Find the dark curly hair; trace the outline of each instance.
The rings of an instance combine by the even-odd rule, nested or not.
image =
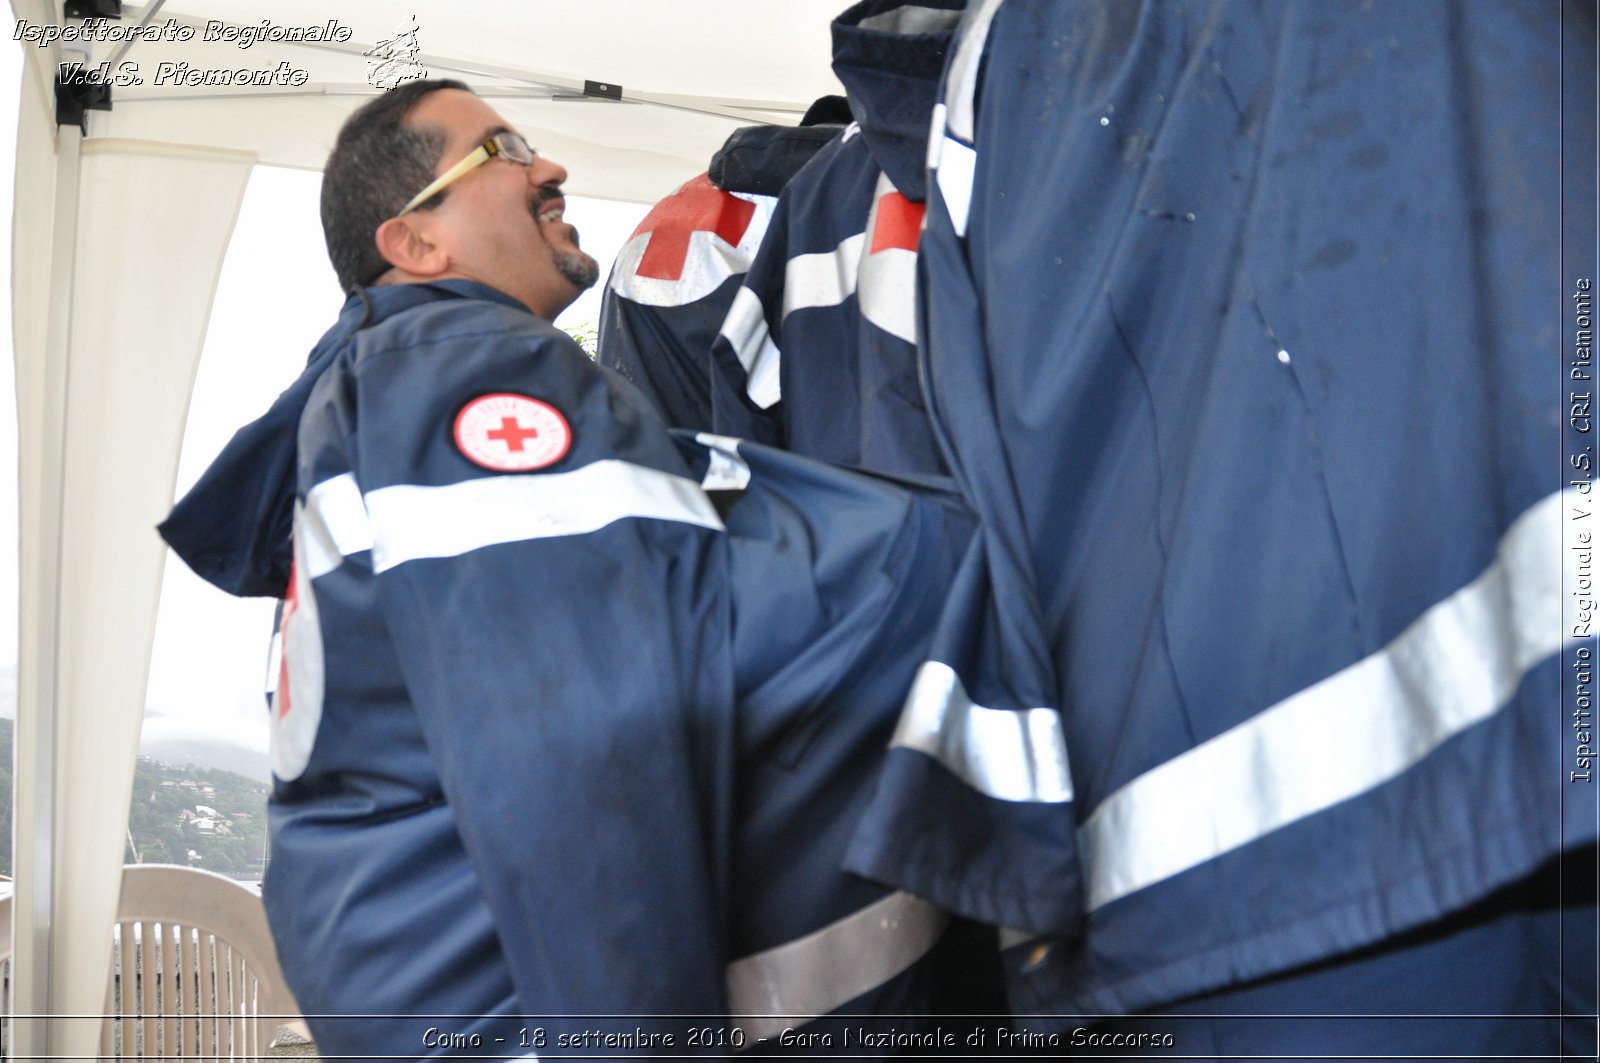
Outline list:
[[[390,268],[376,246],[375,232],[383,222],[396,215],[411,197],[431,182],[445,140],[442,131],[412,128],[403,124],[407,115],[426,94],[445,88],[471,91],[465,83],[451,79],[429,79],[407,83],[384,93],[352,113],[342,126],[325,167],[321,191],[320,214],[329,256],[343,291],[370,283]]]

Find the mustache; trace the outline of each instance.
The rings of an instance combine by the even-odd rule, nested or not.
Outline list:
[[[553,200],[564,199],[564,194],[560,186],[552,187],[547,186],[539,188],[534,201],[530,213],[536,221],[544,209],[546,204]],[[575,225],[572,229],[571,239],[574,246],[581,246],[581,236]],[[592,279],[586,284],[580,286],[587,287],[593,283]]]

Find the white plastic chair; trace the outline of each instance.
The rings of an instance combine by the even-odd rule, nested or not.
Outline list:
[[[183,866],[131,865],[124,868],[102,1034],[102,1058],[243,1059],[266,1057],[277,1028],[299,1022],[299,1012],[283,980],[259,895],[225,876]],[[0,955],[5,959],[5,1006],[10,1012],[11,900],[0,902]]]

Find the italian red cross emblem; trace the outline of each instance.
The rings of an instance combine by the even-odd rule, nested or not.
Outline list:
[[[756,209],[752,203],[718,189],[705,173],[683,184],[679,190],[656,206],[631,235],[650,234],[650,240],[635,270],[638,276],[676,282],[682,278],[690,245],[690,232],[710,232],[731,248],[741,243]]]
[[[456,446],[467,459],[484,468],[504,472],[532,471],[549,466],[564,457],[571,445],[571,430],[564,416],[551,405],[525,395],[513,393],[497,393],[479,397],[464,405],[455,419],[453,433]]]

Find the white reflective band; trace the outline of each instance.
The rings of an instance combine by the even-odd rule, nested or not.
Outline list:
[[[972,703],[955,671],[942,662],[928,661],[921,666],[908,695],[891,747],[906,747],[927,754],[980,792],[999,800],[1066,803],[1074,797],[1060,716],[1054,709],[996,710]]]
[[[709,466],[700,484],[707,490],[744,490],[751,480],[751,469],[738,452],[739,438],[697,432],[695,439],[709,449]]]
[[[372,548],[372,532],[360,491],[352,475],[342,474],[319,483],[308,492],[296,533],[303,541],[305,565],[310,578],[315,579],[339,567],[344,557]]]
[[[269,643],[268,652],[267,673],[264,691],[269,698],[276,694],[282,662],[282,633],[280,629],[274,631]]]
[[[763,306],[758,296],[750,288],[741,286],[738,290],[720,329],[720,335],[730,343],[746,373],[748,396],[761,409],[769,408],[781,399],[780,367],[781,353],[771,337]]]
[[[940,9],[911,4],[907,4],[860,20],[856,25],[861,28],[908,35],[939,32],[953,28],[959,21],[961,14],[959,10]]]
[[[887,247],[874,253],[868,253],[860,265],[858,298],[862,315],[877,327],[910,344],[916,344],[916,296],[917,252],[900,247]],[[866,233],[876,233],[880,208],[885,196],[898,193],[886,174],[880,173],[866,227]]]
[[[723,526],[703,489],[691,480],[623,461],[606,459],[566,473],[546,475],[513,475],[476,479],[438,487],[403,485],[378,489],[365,496],[374,534],[373,561],[375,572],[383,572],[409,561],[456,556],[488,546],[526,540],[586,534],[623,519],[636,518],[676,521],[721,530]]]
[[[808,1019],[827,1014],[860,995],[881,986],[927,954],[948,924],[948,913],[908,893],[896,892],[811,934],[729,964],[726,973],[731,1023],[739,1027],[751,1041],[775,1035]]]
[[[998,947],[1003,951],[1041,939],[1041,935],[1029,930],[1005,927],[1000,927],[998,934]]]
[[[845,239],[833,251],[798,255],[790,259],[786,266],[783,315],[785,319],[795,310],[834,306],[844,302],[857,288],[861,260],[866,242],[866,232],[861,232]]]
[[[1563,494],[1557,493],[1534,505],[1512,525],[1500,542],[1497,560],[1474,581],[1428,610],[1386,647],[1130,782],[1100,805],[1079,830],[1089,882],[1090,911],[1194,867],[1395,778],[1453,736],[1488,718],[1507,703],[1529,670],[1558,650],[1562,634],[1560,525]]]
[[[994,16],[1003,0],[982,0],[970,14],[947,71],[942,102],[936,105],[929,146],[930,164],[957,236],[964,239],[968,228],[976,163],[974,106],[980,63]]]
[[[940,146],[939,166],[934,172],[934,177],[945,203],[957,236],[965,238],[968,227],[976,162],[976,150],[960,141],[945,136]]]
[[[877,327],[909,344],[917,343],[916,302],[917,252],[898,248],[888,248],[870,256],[862,268],[859,296],[862,315]]]
[[[974,105],[978,74],[992,21],[1002,0],[982,0],[969,18],[947,72],[944,89],[944,101],[949,111],[948,121],[951,132],[969,143],[974,141]]]

